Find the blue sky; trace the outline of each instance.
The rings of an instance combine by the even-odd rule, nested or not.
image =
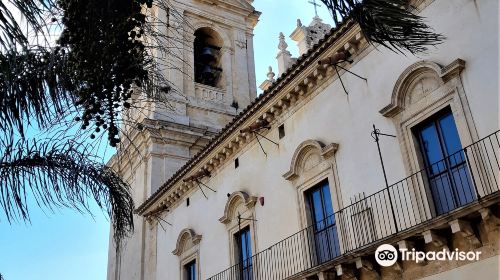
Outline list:
[[[65,209],[58,210],[54,213],[44,213],[32,204],[31,211],[32,224],[17,223],[9,224],[0,214],[0,271],[6,280],[93,280],[106,279],[106,274],[109,232],[109,222],[101,210],[94,206],[94,217],[87,215],[83,215],[73,210]],[[283,32],[287,38],[288,50],[296,57],[298,52],[295,43],[287,37],[296,28],[296,21],[299,17],[304,24],[309,24],[314,15],[314,9],[308,0],[254,0],[254,6],[263,13],[256,28],[254,37],[256,68],[257,86],[266,78],[267,69],[270,65],[277,72],[276,58],[279,32]],[[322,6],[319,10],[320,17],[331,24],[329,14]]]

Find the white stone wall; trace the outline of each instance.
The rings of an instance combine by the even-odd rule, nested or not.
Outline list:
[[[500,264],[500,258],[498,255],[493,257],[460,267],[456,269],[444,272],[427,277],[421,279],[430,280],[450,280],[473,279],[478,278],[479,275],[481,279],[498,279],[499,273],[498,269]]]
[[[474,138],[480,138],[499,129],[498,114],[498,0],[471,1],[467,0],[435,0],[422,13],[428,20],[430,26],[447,37],[446,41],[435,49],[431,48],[428,54],[417,57],[398,55],[382,47],[366,49],[350,70],[369,79],[367,83],[346,73],[342,77],[350,95],[345,94],[338,80],[331,83],[333,78],[327,79],[309,101],[299,109],[288,113],[278,121],[285,124],[286,136],[279,141],[279,148],[263,139],[262,143],[268,155],[264,155],[256,141],[249,144],[238,154],[240,167],[236,170],[232,160],[212,173],[212,177],[204,183],[218,191],[214,193],[206,189],[207,200],[198,189],[188,194],[190,206],[184,200],[162,216],[173,226],[157,227],[157,268],[156,279],[180,279],[181,270],[179,257],[172,254],[179,234],[184,228],[190,228],[202,237],[199,248],[200,277],[205,279],[231,266],[229,228],[217,220],[223,215],[228,193],[244,191],[253,196],[265,198],[265,205],[256,204],[254,215],[255,221],[254,254],[302,229],[301,214],[303,210],[299,206],[299,194],[294,186],[281,176],[289,170],[293,154],[300,143],[308,139],[318,140],[326,144],[335,143],[339,145],[335,158],[341,195],[341,204],[347,205],[354,195],[364,192],[368,195],[382,189],[385,185],[375,144],[370,135],[373,123],[387,134],[398,134],[395,122],[378,112],[390,102],[394,86],[401,73],[409,66],[421,60],[429,60],[445,66],[459,57],[467,62],[461,76],[463,87],[473,119]],[[397,139],[384,138],[381,142],[389,183],[396,182],[408,175],[403,154]],[[277,126],[265,135],[274,140],[278,139]]]

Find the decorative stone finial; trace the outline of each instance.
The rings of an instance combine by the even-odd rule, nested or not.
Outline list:
[[[293,65],[292,57],[291,53],[287,50],[288,44],[286,43],[284,34],[280,31],[279,38],[279,43],[278,47],[279,51],[276,58],[277,58],[278,66],[278,74],[279,76],[285,72],[290,66],[292,63]]]
[[[300,19],[297,19],[297,27],[302,27],[303,26],[302,23]]]
[[[267,79],[265,79],[259,87],[261,89],[264,91],[265,91],[275,82],[274,78],[275,74],[272,70],[272,68],[273,67],[269,66],[267,75]]]
[[[281,32],[280,31],[279,38],[279,42],[278,49],[281,51],[286,51],[287,47],[288,47],[287,43],[286,43],[284,34]]]
[[[273,71],[271,66],[269,66],[267,76],[269,81],[274,82],[275,73]]]

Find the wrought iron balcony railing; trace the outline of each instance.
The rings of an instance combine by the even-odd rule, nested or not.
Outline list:
[[[331,216],[296,233],[243,261],[244,266],[235,265],[209,278],[209,280],[223,280],[285,279],[340,257],[382,239],[387,238],[412,228],[491,195],[499,191],[500,178],[500,131],[496,132],[429,166],[382,190],[363,198],[336,212]]]

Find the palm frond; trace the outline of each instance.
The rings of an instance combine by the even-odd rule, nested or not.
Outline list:
[[[25,126],[32,124],[41,127],[45,126],[52,119],[63,114],[74,106],[75,98],[67,92],[66,88],[71,84],[71,80],[66,74],[66,57],[60,53],[56,53],[46,48],[33,48],[35,49],[14,50],[4,53],[0,53],[0,96],[0,131],[15,130],[24,136]]]
[[[402,52],[406,50],[413,54],[420,53],[427,51],[429,46],[434,46],[442,43],[445,38],[443,35],[436,33],[424,22],[424,18],[411,12],[408,6],[409,0],[321,0],[330,11],[335,21],[338,22],[342,19],[351,18],[358,23],[364,35],[370,43],[378,43],[394,51]]]
[[[5,50],[16,48],[26,48],[29,44],[29,36],[43,36],[48,35],[45,29],[54,16],[57,6],[54,0],[8,0],[4,1],[0,1],[0,46]],[[19,21],[22,16],[24,24],[21,26]],[[48,43],[48,38],[44,38]]]
[[[20,220],[29,221],[28,197],[33,197],[39,207],[46,209],[53,210],[58,207],[67,207],[75,209],[81,212],[90,213],[89,198],[93,198],[96,204],[110,216],[113,228],[115,241],[118,250],[123,239],[133,231],[133,215],[134,205],[128,185],[109,167],[89,157],[84,146],[67,139],[58,141],[51,139],[40,141],[33,140],[29,141],[21,139],[14,143],[2,143],[0,158],[0,206],[9,222]]]

